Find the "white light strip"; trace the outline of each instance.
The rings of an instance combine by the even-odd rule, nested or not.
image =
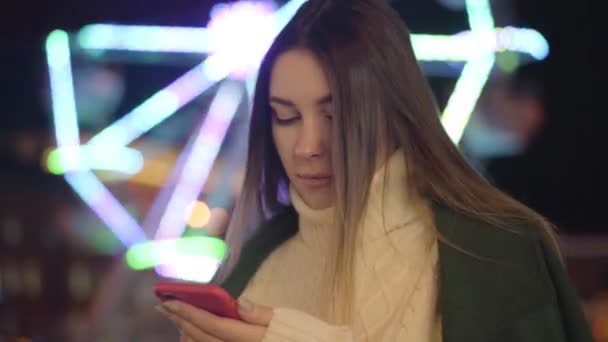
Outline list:
[[[208,37],[206,28],[184,27],[155,26],[114,25],[110,24],[93,24],[83,27],[78,34],[78,42],[80,47],[84,49],[107,50],[119,50],[149,52],[166,52],[189,53],[197,53],[204,54],[208,53]]]
[[[46,45],[47,59],[49,67],[50,85],[52,96],[53,117],[55,129],[55,135],[58,146],[62,147],[71,146],[79,146],[80,142],[77,118],[77,113],[72,71],[71,64],[71,59],[68,34],[60,30],[56,30],[50,33],[46,41]],[[76,160],[79,156],[75,154]]]
[[[113,145],[126,146],[164,120],[215,84],[222,75],[215,75],[216,78],[211,79],[206,72],[208,68],[206,64],[211,63],[209,59],[179,78],[167,87],[154,95],[131,112],[127,114],[89,140],[88,144]]]
[[[463,69],[460,77],[449,99],[441,120],[447,133],[455,144],[458,144],[467,125],[480,94],[494,64],[494,55],[490,55],[467,63]]]

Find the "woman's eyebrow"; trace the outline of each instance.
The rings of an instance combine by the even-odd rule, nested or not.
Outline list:
[[[271,96],[270,98],[270,102],[289,107],[296,107],[296,105],[290,100],[283,98],[275,96]],[[321,97],[316,101],[317,105],[322,105],[331,104],[332,100],[332,96],[333,95],[329,94]]]
[[[278,97],[274,96],[271,96],[270,98],[270,102],[285,106],[291,107],[295,107],[295,105],[292,101]]]

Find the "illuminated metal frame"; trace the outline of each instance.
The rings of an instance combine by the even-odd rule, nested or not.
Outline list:
[[[88,164],[82,156],[86,149],[103,148],[116,150],[127,149],[129,144],[176,112],[218,82],[223,82],[206,117],[190,145],[182,154],[177,182],[172,192],[164,192],[168,199],[155,239],[178,239],[185,228],[183,213],[194,200],[204,185],[232,119],[243,97],[243,87],[235,86],[235,81],[221,81],[229,77],[230,70],[216,68],[221,55],[209,54],[208,39],[209,31],[205,28],[140,26],[95,24],[83,27],[76,35],[78,48],[84,50],[115,50],[145,52],[200,53],[205,60],[94,136],[83,145],[80,140],[72,74],[70,36],[66,31],[56,30],[50,33],[45,44],[49,69],[55,134],[58,148],[53,155],[54,162],[64,166],[66,181],[103,221],[126,247],[149,240],[144,230],[95,175],[91,170],[101,166]],[[449,136],[458,144],[476,103],[495,63],[496,52],[511,51],[528,55],[537,60],[544,59],[550,51],[547,42],[539,32],[530,29],[495,26],[488,0],[466,0],[466,9],[471,30],[452,35],[412,34],[412,42],[417,59],[421,61],[462,62],[464,66],[445,108],[441,120]],[[277,34],[305,0],[291,0],[273,14]],[[250,97],[254,76],[245,81]]]

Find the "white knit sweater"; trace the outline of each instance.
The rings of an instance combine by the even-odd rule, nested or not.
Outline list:
[[[314,210],[307,206],[294,189],[290,189],[291,200],[299,215],[299,230],[297,234],[274,251],[263,263],[244,291],[243,296],[255,302],[276,308],[264,340],[268,342],[285,341],[393,341],[441,342],[441,321],[437,306],[438,280],[438,260],[437,241],[428,205],[423,201],[411,198],[407,190],[405,163],[402,151],[398,150],[373,177],[367,206],[361,225],[360,243],[356,252],[355,269],[355,298],[353,323],[349,326],[337,326],[319,319],[324,306],[318,300],[323,268],[327,261],[328,241],[332,209]]]

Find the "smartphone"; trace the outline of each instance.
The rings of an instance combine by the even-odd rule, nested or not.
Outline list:
[[[167,282],[157,282],[154,290],[156,295],[161,301],[176,300],[184,302],[222,317],[240,320],[237,301],[225,290],[218,286],[210,284],[189,283]]]

